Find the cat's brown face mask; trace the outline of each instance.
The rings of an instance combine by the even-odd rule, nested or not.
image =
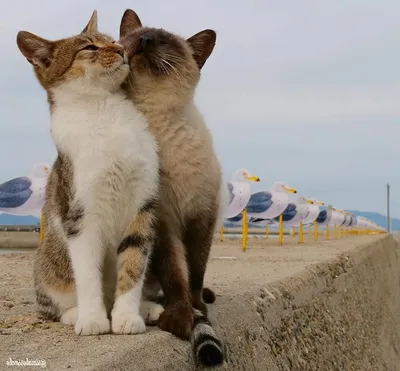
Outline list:
[[[35,73],[39,81],[46,90],[68,81],[79,80],[86,86],[101,86],[113,88],[121,84],[128,75],[129,70],[122,46],[115,43],[111,37],[97,31],[97,12],[94,11],[89,22],[79,35],[55,41],[45,39],[26,31],[20,31],[17,36],[17,45],[24,57],[33,65]]]
[[[216,35],[214,31],[210,30],[206,30],[199,33],[186,40],[178,36],[161,29],[143,27],[136,13],[131,10],[127,10],[124,14],[121,22],[120,31],[120,42],[124,47],[129,59],[132,74],[139,73],[147,73],[156,76],[163,76],[180,80],[181,83],[190,81],[197,82],[201,69],[210,55],[215,45]]]

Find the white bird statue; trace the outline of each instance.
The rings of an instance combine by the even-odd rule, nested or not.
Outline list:
[[[290,187],[283,181],[273,183],[270,191],[263,191],[252,194],[246,207],[251,223],[273,223],[273,219],[282,214],[289,204],[289,194],[293,194],[297,193],[296,189]]]
[[[45,189],[48,176],[50,172],[50,165],[43,163],[41,163],[34,166],[31,176],[25,176],[12,179],[4,183],[0,184],[0,212],[15,215],[30,215],[39,217],[44,203]]]
[[[250,198],[251,192],[251,187],[250,182],[258,182],[260,181],[259,177],[253,175],[249,175],[248,171],[244,169],[238,169],[234,174],[231,181],[227,183],[228,190],[229,194],[229,203],[226,214],[227,219],[235,217],[243,211],[247,204]]]
[[[314,197],[310,197],[307,199],[311,202],[308,202],[308,208],[309,212],[307,216],[303,219],[303,225],[307,226],[314,223],[318,216],[320,211],[320,206],[324,206],[324,202],[320,201]]]

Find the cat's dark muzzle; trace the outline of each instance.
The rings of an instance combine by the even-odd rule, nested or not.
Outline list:
[[[135,34],[124,37],[119,42],[124,48],[126,54],[130,63],[135,56],[135,68],[148,67],[154,74],[158,75],[166,72],[168,66],[162,67],[163,63],[163,59],[161,55],[157,49],[157,43],[150,33],[146,33],[142,34]]]
[[[148,33],[130,35],[122,39],[118,42],[124,47],[129,59],[136,55],[143,53],[149,55],[156,45],[156,41],[151,33],[147,32]]]

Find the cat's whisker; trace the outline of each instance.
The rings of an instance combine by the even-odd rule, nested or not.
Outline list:
[[[193,73],[183,64],[179,62],[181,62],[185,63],[185,61],[183,58],[173,55],[164,53],[163,56],[175,64],[182,69],[186,71],[189,76],[193,78],[194,77]]]
[[[160,63],[158,63],[158,66],[161,71],[162,72],[170,79],[171,77],[169,69],[167,67],[164,62],[163,58],[158,54],[158,56],[157,54]]]
[[[181,86],[183,86],[183,82],[180,74],[176,67],[175,67],[164,58],[160,57],[160,58],[164,64],[168,65],[176,75],[179,81]]]

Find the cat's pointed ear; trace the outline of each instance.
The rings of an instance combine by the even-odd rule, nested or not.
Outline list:
[[[26,31],[20,31],[17,35],[17,45],[19,49],[26,59],[33,65],[40,68],[40,69],[44,69],[50,65],[52,57],[53,46],[53,42],[47,40]]]
[[[201,69],[211,54],[214,48],[216,41],[216,35],[215,31],[207,29],[202,31],[198,33],[186,40],[189,45],[193,51],[193,57],[198,65],[199,69]]]
[[[129,9],[127,9],[124,13],[121,21],[120,28],[120,38],[121,38],[134,31],[137,29],[142,27],[142,24],[139,17],[138,16],[133,10]]]
[[[93,33],[98,32],[98,23],[97,18],[98,20],[97,14],[97,10],[94,10],[90,19],[88,23],[82,31],[81,33]]]

